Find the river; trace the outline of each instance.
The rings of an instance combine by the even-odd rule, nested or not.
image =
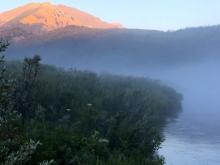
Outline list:
[[[166,163],[168,165],[220,165],[220,67],[219,63],[212,61],[208,61],[199,64],[187,65],[181,67],[164,70],[153,75],[150,77],[159,78],[164,82],[175,88],[179,92],[183,94],[184,98],[182,104],[183,111],[178,118],[169,122],[164,132],[166,139],[161,148],[159,153],[165,157]]]

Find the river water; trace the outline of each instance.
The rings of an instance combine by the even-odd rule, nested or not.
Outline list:
[[[188,65],[181,67],[155,72],[151,77],[163,79],[162,81],[175,88],[179,92],[183,94],[184,98],[182,104],[183,111],[178,118],[169,122],[164,132],[166,139],[161,148],[159,153],[165,157],[166,163],[168,165],[220,165],[220,64],[213,61],[209,61],[198,64]]]

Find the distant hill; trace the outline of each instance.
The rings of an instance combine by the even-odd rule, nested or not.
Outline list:
[[[72,26],[70,25],[92,28],[108,29],[111,28],[119,28],[123,27],[119,24],[113,24],[105,22],[98,18],[89,14],[74,8],[69,7],[62,5],[54,5],[50,3],[31,3],[0,14],[0,29],[11,29],[14,33],[18,33],[22,31],[26,31],[28,33],[35,33],[33,34],[39,33],[43,31],[49,31],[54,30],[59,28],[63,28],[67,26]]]
[[[60,5],[56,6],[46,3],[41,4],[30,4],[20,8],[1,14],[0,15],[1,24],[0,29],[0,37],[9,39],[12,44],[7,54],[10,59],[20,59],[26,56],[31,56],[34,54],[39,54],[43,57],[43,62],[63,67],[67,67],[93,70],[98,71],[122,72],[131,71],[143,71],[150,67],[159,68],[164,67],[170,67],[178,65],[182,65],[203,60],[218,60],[220,53],[220,26],[216,26],[191,28],[168,32],[149,30],[128,29],[120,28],[116,25],[111,24],[101,21],[95,17],[86,14],[74,9]],[[28,20],[30,15],[40,19],[31,19],[33,24],[28,25],[24,20]],[[50,7],[49,12],[45,16],[42,10]],[[10,26],[17,23],[21,26]],[[87,16],[92,22],[88,23]],[[73,20],[77,21],[79,24],[75,24]],[[46,16],[51,15],[51,20]],[[70,16],[75,18],[71,21]],[[61,11],[62,15],[57,15]],[[62,24],[62,20],[67,21]],[[12,17],[13,14],[18,17]],[[27,11],[27,8],[32,9]],[[56,19],[59,23],[56,24]],[[74,14],[74,12],[80,14]],[[41,23],[36,23],[36,21]]]

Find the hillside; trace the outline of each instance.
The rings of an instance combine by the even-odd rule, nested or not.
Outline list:
[[[121,29],[103,30],[86,28],[71,26],[69,26],[64,28],[45,33],[46,34],[35,36],[31,36],[19,42],[12,43],[10,48],[7,54],[9,58],[16,59],[21,59],[26,56],[30,56],[36,53],[41,55],[46,63],[67,68],[76,68],[87,69],[97,71],[118,72],[143,71],[150,67],[170,67],[178,65],[179,66],[189,63],[196,62],[203,60],[218,60],[219,58],[220,47],[217,45],[220,41],[220,26],[195,28],[171,32],[128,29]]]
[[[8,31],[13,32],[12,37],[18,40],[18,36],[21,39],[27,36],[27,33],[34,35],[41,33],[44,31],[49,31],[70,26],[78,26],[83,27],[103,29],[118,28],[123,27],[119,24],[113,24],[105,22],[98,18],[80,10],[62,5],[54,5],[50,3],[31,3],[24,6],[19,7],[9,11],[4,12],[0,14],[0,32]],[[6,33],[5,36],[9,36]]]

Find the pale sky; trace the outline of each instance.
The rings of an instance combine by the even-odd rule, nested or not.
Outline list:
[[[106,21],[111,22],[119,22],[126,27],[131,28],[151,29],[164,30],[174,30],[187,27],[204,26],[220,24],[220,0],[51,0],[50,2],[57,4],[62,4],[77,8],[81,10],[85,11],[98,17]],[[0,12],[7,10],[32,2],[47,2],[49,1],[41,0],[30,1],[26,0],[0,0]]]

